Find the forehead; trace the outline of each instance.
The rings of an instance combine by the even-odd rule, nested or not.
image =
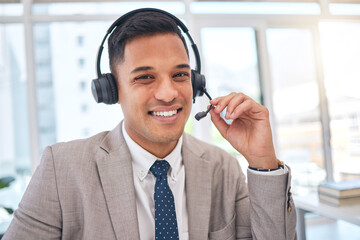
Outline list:
[[[137,61],[149,59],[156,56],[172,59],[175,58],[181,58],[188,59],[188,55],[183,42],[177,34],[173,33],[160,33],[155,35],[147,36],[142,36],[135,38],[127,43],[124,50],[124,60],[139,60]]]

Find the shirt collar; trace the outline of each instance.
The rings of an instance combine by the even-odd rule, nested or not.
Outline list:
[[[135,173],[142,182],[149,172],[150,168],[156,160],[162,160],[155,156],[144,149],[133,140],[131,138],[126,131],[125,127],[125,123],[123,121],[122,126],[122,130],[125,140],[130,152],[132,159],[133,168]],[[175,182],[181,169],[182,161],[181,151],[183,139],[181,135],[176,146],[171,153],[164,158],[165,160],[169,162],[170,166],[171,166],[170,175]]]

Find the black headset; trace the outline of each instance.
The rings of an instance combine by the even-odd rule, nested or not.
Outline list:
[[[191,69],[191,78],[193,93],[193,102],[195,102],[195,98],[204,94],[211,100],[210,96],[207,92],[205,87],[206,83],[205,76],[201,74],[201,66],[200,55],[197,47],[189,33],[188,29],[178,18],[171,14],[163,10],[152,8],[141,8],[129,12],[125,14],[119,18],[110,26],[105,35],[98,50],[97,59],[96,63],[97,79],[92,80],[91,88],[92,92],[94,98],[97,103],[114,104],[118,102],[118,92],[115,77],[110,73],[102,74],[100,67],[101,57],[105,42],[107,38],[115,28],[121,25],[127,21],[130,17],[140,12],[156,12],[164,14],[171,18],[188,38],[191,44],[194,53],[196,64],[195,70]],[[198,113],[195,117],[198,121],[199,120],[207,115],[206,114],[210,111],[211,107],[205,112]]]

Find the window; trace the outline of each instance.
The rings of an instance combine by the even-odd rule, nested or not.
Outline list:
[[[305,14],[316,15],[320,14],[320,8],[318,4],[314,2],[279,2],[275,1],[271,2],[241,1],[222,1],[202,2],[200,1],[191,3],[190,8],[192,12],[204,14],[209,13],[215,13],[238,14],[294,14],[292,15]]]
[[[89,106],[87,104],[83,104],[79,107],[81,108],[81,112],[86,113],[88,110]]]
[[[333,3],[329,5],[329,12],[330,10],[331,14],[338,15],[360,15],[360,2],[356,3],[358,4],[345,3],[341,3],[341,1],[338,2],[340,3]]]
[[[313,36],[311,31],[306,29],[267,29],[267,42],[270,60],[273,95],[273,103],[274,113],[276,120],[276,130],[278,157],[292,167],[293,190],[295,194],[306,194],[310,191],[315,191],[319,183],[325,179],[324,160],[322,140],[322,131],[320,119],[318,86],[316,76],[316,70],[313,40]]]
[[[89,85],[92,79],[96,78],[94,64],[96,57],[98,47],[110,23],[108,22],[91,22],[71,23],[40,23],[35,25],[35,59],[46,59],[47,65],[38,65],[39,61],[36,61],[36,71],[37,93],[39,124],[40,147],[43,149],[48,145],[60,141],[64,141],[86,137],[105,130],[110,130],[116,126],[122,119],[121,109],[119,105],[107,106],[103,104],[97,104],[93,99]],[[86,45],[87,51],[79,50],[78,41],[72,41],[78,38],[81,34],[83,41]],[[105,48],[102,63],[104,66],[101,71],[108,72],[107,51]],[[49,86],[44,86],[39,83],[47,81],[51,82]],[[37,44],[38,39],[43,44]],[[84,130],[84,124],[89,127]],[[94,32],[102,33],[94,35]]]
[[[18,3],[10,3],[4,4],[0,3],[0,16],[19,16],[23,14],[23,8],[22,4]]]
[[[83,46],[84,44],[84,37],[82,36],[78,36],[77,39],[77,43],[79,47]]]
[[[360,97],[359,93],[360,89],[360,70],[359,66],[360,46],[360,24],[348,22],[323,22],[319,25],[321,36],[321,42],[324,66],[325,84],[329,108],[332,152],[334,173],[334,179],[338,181],[356,178],[360,178]]]
[[[88,86],[87,82],[84,80],[83,80],[79,82],[79,89],[84,92],[87,92],[85,91],[89,90],[87,86]]]
[[[19,202],[26,187],[26,184],[31,173],[31,167],[29,141],[28,112],[27,105],[27,84],[25,70],[24,42],[23,29],[22,25],[18,24],[0,24],[0,119],[0,178],[7,177],[14,177],[15,181],[10,188],[0,190],[0,205],[16,209]],[[0,232],[4,232],[11,220],[11,216],[0,207]]]
[[[204,66],[207,83],[207,87],[211,96],[223,96],[233,92],[242,92],[259,102],[261,97],[258,70],[257,55],[255,33],[254,29],[246,27],[238,27],[234,28],[226,27],[208,27],[201,30],[202,48]],[[211,131],[212,142],[234,154],[238,155],[237,151],[226,141],[223,139],[217,129],[212,124]],[[246,169],[247,163],[244,159],[241,163],[246,165],[243,169]]]
[[[84,2],[69,2],[71,1],[58,2],[54,1],[54,2],[48,1],[51,3],[41,3],[37,3],[33,4],[33,13],[36,14],[64,15],[85,14],[112,14],[121,15],[127,12],[137,8],[143,8],[147,7],[164,9],[175,14],[180,14],[184,13],[185,9],[184,3],[180,1],[160,1],[156,2],[152,1],[139,1],[103,2],[98,2],[92,1]]]
[[[85,63],[85,59],[81,57],[78,59],[78,67],[82,69],[83,68],[84,68]]]

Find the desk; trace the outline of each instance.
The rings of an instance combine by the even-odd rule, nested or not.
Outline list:
[[[360,205],[343,206],[339,207],[333,206],[319,202],[318,195],[316,194],[312,194],[303,197],[297,196],[293,196],[293,197],[297,211],[297,232],[299,240],[306,240],[305,221],[304,215],[308,212],[312,212],[316,213],[325,217],[342,220],[356,225],[360,226]]]

